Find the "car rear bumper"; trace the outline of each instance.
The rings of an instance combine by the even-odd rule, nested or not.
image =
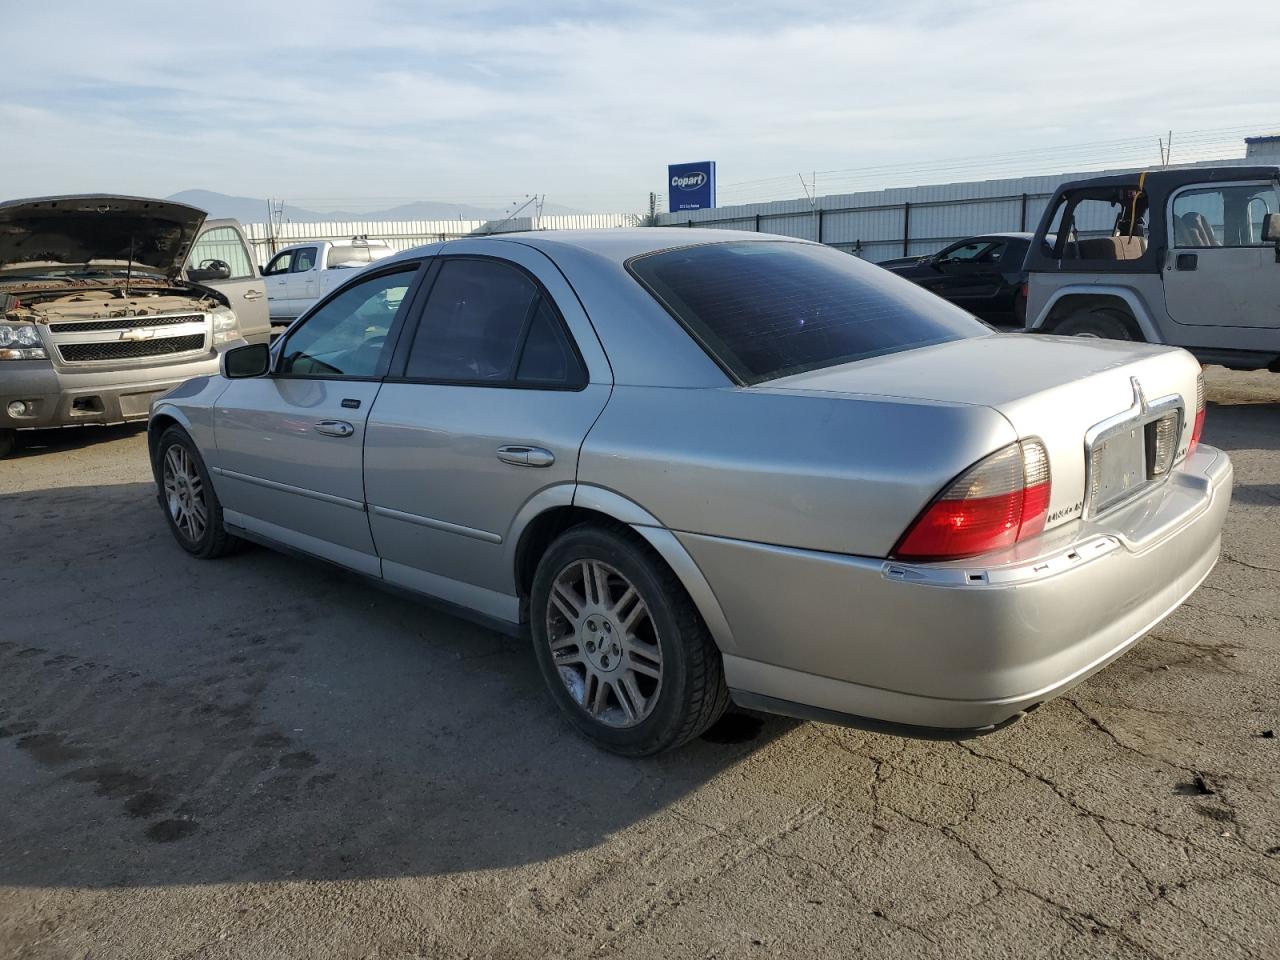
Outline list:
[[[219,358],[206,356],[182,363],[128,370],[93,371],[89,370],[64,371],[45,361],[8,361],[0,367],[0,429],[35,429],[88,423],[95,424],[115,423],[146,419],[153,398],[193,377],[218,373]],[[14,416],[8,409],[13,400],[27,404],[28,412]]]
[[[1204,580],[1216,563],[1232,484],[1232,464],[1223,452],[1202,446],[1159,489],[1110,514],[1024,543],[1003,554],[954,563],[910,565],[685,534],[677,536],[703,572],[723,610],[733,639],[723,658],[729,685],[742,704],[796,715],[927,728],[926,735],[992,730],[1077,684],[1120,655],[1171,612]]]

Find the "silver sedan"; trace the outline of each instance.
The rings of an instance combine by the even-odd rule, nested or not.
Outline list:
[[[192,380],[154,403],[148,434],[161,505],[180,546],[198,557],[219,557],[247,539],[320,558],[530,640],[552,696],[574,726],[604,748],[630,755],[650,754],[697,737],[732,701],[759,710],[952,738],[998,729],[1114,660],[1187,597],[1215,565],[1233,474],[1226,455],[1199,442],[1205,408],[1199,366],[1187,352],[1155,346],[995,333],[976,319],[892,274],[826,247],[780,237],[678,228],[518,234],[424,246],[379,262],[309,309],[274,346],[241,346],[224,353],[220,375]]]

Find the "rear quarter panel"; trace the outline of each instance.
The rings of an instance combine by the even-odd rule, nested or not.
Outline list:
[[[751,388],[683,389],[619,385],[583,447],[578,481],[607,488],[639,504],[671,530],[878,558],[885,557],[915,517],[946,483],[983,456],[1017,439],[1011,424],[996,411],[981,406]]]

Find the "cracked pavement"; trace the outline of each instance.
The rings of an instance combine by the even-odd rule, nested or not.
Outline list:
[[[1206,440],[1231,452],[1237,483],[1219,567],[1184,606],[1110,668],[1006,730],[961,744],[907,740],[850,729],[734,713],[688,749],[637,763],[598,753],[559,720],[524,645],[366,586],[329,569],[256,549],[215,564],[190,560],[173,544],[155,503],[138,428],[40,434],[0,469],[0,594],[7,603],[0,624],[0,956],[18,958],[539,957],[1280,958],[1280,376],[1210,370]]]

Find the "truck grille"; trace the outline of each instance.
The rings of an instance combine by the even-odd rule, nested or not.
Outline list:
[[[69,333],[165,326],[186,323],[200,323],[204,321],[204,316],[200,314],[190,315],[148,316],[139,315],[88,321],[54,322],[49,325],[51,331],[55,333]]]
[[[192,335],[140,341],[122,341],[91,343],[65,343],[58,346],[62,359],[67,362],[84,362],[135,359],[176,354],[201,350],[206,339],[203,334]]]

